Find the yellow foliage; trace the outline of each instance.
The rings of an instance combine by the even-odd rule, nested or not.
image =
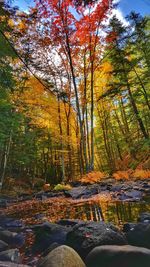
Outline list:
[[[98,98],[109,90],[108,84],[112,79],[112,72],[113,68],[111,64],[108,62],[103,62],[105,63],[101,64],[100,68],[94,72],[94,87],[96,99],[100,99]]]
[[[15,26],[14,25],[14,20],[10,19],[9,18],[8,25],[11,27]]]
[[[57,184],[54,188],[54,190],[58,191],[65,190],[70,190],[72,187],[68,184],[64,185],[66,184]]]
[[[91,172],[83,176],[82,177],[80,181],[83,183],[88,183],[92,184],[98,182],[102,179],[106,177],[106,174],[102,172],[98,171],[96,172]]]
[[[26,30],[27,27],[25,22],[23,21],[22,21],[17,25],[19,26],[17,26],[20,31],[22,31]]]
[[[68,114],[69,110],[69,106],[66,102],[65,106],[64,103],[60,101],[59,105],[60,107],[60,119],[58,112],[58,104],[57,97],[50,92],[47,92],[42,84],[33,77],[29,77],[31,78],[26,81],[25,87],[22,93],[17,95],[16,93],[12,96],[12,100],[17,103],[17,107],[19,111],[24,113],[28,117],[30,118],[30,124],[37,126],[51,132],[51,137],[52,141],[57,143],[61,142],[62,136],[63,134],[63,142],[67,144],[69,143],[75,147],[77,146],[76,139],[76,131],[75,133],[76,125],[76,116],[74,111],[71,107],[70,118],[70,136],[68,137],[66,129],[67,129],[67,120],[66,113]],[[62,135],[61,135],[59,126],[60,122],[61,119]]]

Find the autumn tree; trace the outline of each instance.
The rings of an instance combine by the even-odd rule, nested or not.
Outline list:
[[[121,161],[119,166],[123,166],[121,162],[124,162],[126,153],[130,153],[131,159],[135,167],[139,159],[139,152],[143,145],[147,147],[148,143],[149,129],[148,116],[149,118],[148,86],[147,65],[145,61],[145,57],[141,50],[134,49],[137,44],[137,34],[136,29],[133,30],[130,25],[127,27],[123,26],[117,18],[113,18],[110,22],[110,30],[107,37],[112,43],[108,46],[110,50],[106,49],[105,64],[109,63],[111,67],[106,69],[102,64],[100,69],[104,70],[104,77],[108,77],[102,89],[99,85],[99,93],[98,102],[100,107],[104,103],[102,110],[107,116],[105,127],[104,133],[104,141],[106,152],[109,157],[113,166],[108,162],[109,169],[113,170],[114,168],[118,168],[117,160]],[[145,33],[146,29],[143,23],[143,28],[140,30]],[[111,145],[108,152],[108,145],[106,144],[106,140],[109,145],[109,139]],[[101,120],[106,117],[101,112]],[[103,81],[103,77],[99,78]],[[140,141],[142,145],[139,145]],[[108,110],[108,105],[109,107],[109,113]]]
[[[70,88],[70,92],[73,92],[72,102],[76,103],[75,109],[76,109],[80,132],[80,142],[82,162],[82,170],[87,172],[94,169],[94,68],[96,67],[98,59],[97,54],[102,52],[102,48],[104,41],[100,34],[102,32],[104,19],[106,20],[112,6],[111,1],[102,1],[96,4],[90,3],[85,6],[77,6],[71,1],[36,1],[36,6],[32,10],[24,22],[24,25],[22,29],[23,35],[22,41],[24,54],[25,50],[29,56],[29,62],[48,82],[55,72],[51,63],[50,56],[56,65],[56,58],[54,61],[54,56],[57,57],[57,66],[62,69],[60,76],[63,77],[63,83],[69,84]],[[87,85],[86,81],[89,74],[90,76],[89,92],[90,91],[89,99],[87,101]],[[84,100],[79,89],[81,80],[84,80],[84,86],[83,90]],[[57,90],[61,91],[68,87],[67,85],[63,88],[60,86],[61,82],[57,80]],[[35,56],[34,45],[36,48],[36,53],[39,57]],[[32,52],[33,56],[29,53],[30,47]],[[88,119],[87,114],[90,110],[90,115]],[[40,60],[40,64],[37,69],[37,64]],[[87,103],[89,103],[88,107],[87,109]]]

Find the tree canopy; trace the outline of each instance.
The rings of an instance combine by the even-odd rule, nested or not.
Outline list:
[[[36,0],[34,7],[30,9],[28,14],[12,8],[1,6],[0,21],[0,151],[1,186],[8,177],[15,179],[28,179],[32,187],[38,178],[45,183],[56,184],[60,182],[74,181],[79,176],[95,170],[111,173],[120,170],[134,169],[148,158],[149,135],[150,125],[149,79],[150,69],[150,18],[131,12],[127,18],[129,26],[124,26],[118,18],[112,17],[113,1],[105,0],[98,2],[94,1],[50,0]]]

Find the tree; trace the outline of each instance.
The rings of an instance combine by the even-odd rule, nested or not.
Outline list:
[[[58,66],[62,69],[61,74],[66,83],[71,82],[71,91],[74,90],[74,96],[76,104],[76,109],[80,132],[81,144],[81,154],[83,158],[83,169],[87,172],[94,169],[94,90],[94,68],[96,67],[98,59],[97,53],[100,53],[102,44],[101,43],[103,38],[99,35],[103,27],[102,22],[106,19],[112,6],[112,1],[102,1],[97,4],[92,3],[86,6],[75,6],[73,1],[49,1],[46,0],[42,1],[36,1],[36,6],[31,12],[24,22],[22,44],[25,43],[25,46],[22,47],[24,51],[26,50],[29,56],[28,64],[34,63],[34,68],[37,69],[36,65],[38,61],[44,61],[43,67],[38,67],[39,73],[41,73],[48,82],[55,72],[49,59],[51,57],[54,61],[53,53],[58,59],[57,67]],[[88,129],[89,123],[87,120],[87,109],[86,90],[87,92],[86,77],[90,74],[91,79],[90,86],[90,98],[89,102],[90,106],[90,129]],[[81,98],[79,90],[79,81],[84,79],[84,107],[82,107]],[[36,52],[39,56],[39,59],[36,57],[32,57],[32,55],[29,51],[29,46],[33,52],[34,50],[33,37],[36,43]],[[71,77],[66,82],[66,77],[70,71]],[[60,90],[60,82],[57,81],[57,90]],[[91,146],[90,151],[87,157],[87,149]],[[89,130],[91,134],[90,142],[89,139]],[[40,53],[44,46],[44,53]],[[28,48],[26,45],[28,39]],[[34,18],[33,14],[37,14]],[[32,52],[34,56],[36,54]],[[85,66],[82,68],[82,64]]]

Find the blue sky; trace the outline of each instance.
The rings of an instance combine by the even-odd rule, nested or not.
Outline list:
[[[130,13],[130,12],[134,10],[135,11],[142,14],[143,15],[150,15],[150,0],[120,0],[119,3],[118,7],[120,11],[125,16]],[[27,10],[29,6],[34,5],[34,0],[14,0],[14,5],[16,5],[20,7],[20,9],[25,10]]]
[[[118,6],[124,15],[126,15],[130,13],[130,12],[134,10],[135,11],[142,14],[143,15],[150,15],[150,0],[122,0],[120,1]]]

